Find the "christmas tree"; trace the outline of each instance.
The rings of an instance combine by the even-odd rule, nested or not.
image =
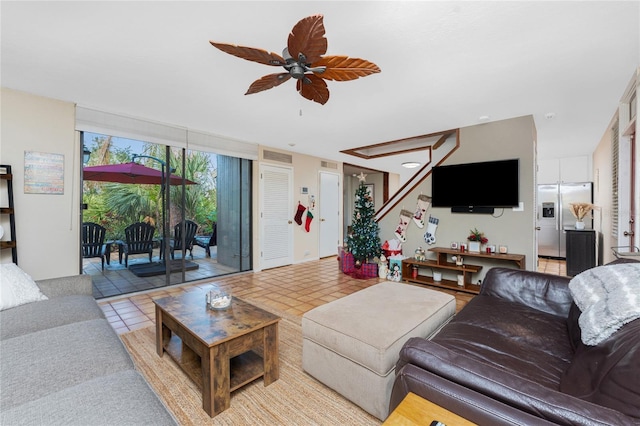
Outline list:
[[[378,223],[374,219],[374,204],[365,184],[363,175],[361,175],[359,186],[355,194],[355,208],[353,216],[351,233],[347,238],[347,246],[348,250],[353,256],[356,263],[362,264],[375,257],[379,257],[381,253],[381,248]]]

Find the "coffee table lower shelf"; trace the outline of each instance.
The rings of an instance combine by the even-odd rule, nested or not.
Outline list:
[[[251,350],[230,359],[230,390],[231,392],[259,378],[264,376],[264,362],[262,356]],[[180,367],[187,375],[198,387],[202,392],[203,386],[203,379],[201,365],[201,358],[187,346],[183,344],[181,339],[177,335],[173,334],[168,342],[165,346],[165,351]]]

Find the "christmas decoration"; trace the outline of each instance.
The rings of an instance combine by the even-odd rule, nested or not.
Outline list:
[[[388,262],[384,254],[383,253],[380,257],[378,272],[380,278],[386,278],[388,274],[389,270],[388,266]]]
[[[481,246],[487,243],[488,239],[484,235],[484,234],[475,228],[469,232],[470,234],[467,239],[469,240],[469,252],[481,252]]]
[[[406,230],[413,215],[413,213],[407,210],[402,209],[400,213],[399,223],[394,233],[397,238],[402,242],[406,242]]]
[[[299,202],[297,209],[297,211],[295,215],[294,220],[298,225],[302,225],[302,215],[305,210],[305,207],[300,203]]]
[[[426,233],[424,235],[424,239],[426,243],[430,245],[435,244],[436,240],[435,234],[439,223],[439,219],[434,217],[430,215],[428,222]]]
[[[307,209],[307,212],[305,224],[305,228],[306,232],[310,232],[310,225],[313,218],[313,214],[311,213],[309,209]]]
[[[474,230],[470,230],[470,235],[466,238],[470,241],[472,242],[476,241],[481,243],[479,244],[485,244],[488,242],[488,238],[485,237],[483,233],[477,230],[477,228],[472,229]]]
[[[352,231],[347,238],[347,248],[357,262],[364,263],[375,257],[379,257],[381,253],[378,223],[373,219],[375,214],[373,201],[369,195],[364,180],[361,180],[355,194],[354,212],[351,227]]]
[[[425,217],[426,212],[431,204],[431,197],[421,194],[418,197],[416,211],[413,216],[413,219],[417,226],[422,229],[424,227]]]

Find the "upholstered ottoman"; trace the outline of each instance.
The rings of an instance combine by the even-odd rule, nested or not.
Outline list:
[[[395,376],[394,371],[401,347],[411,336],[429,337],[439,330],[454,315],[456,304],[453,296],[440,292],[407,284],[392,282],[383,282],[313,309],[304,314],[302,320],[303,346],[302,364],[305,371],[382,421],[387,417],[392,386]]]

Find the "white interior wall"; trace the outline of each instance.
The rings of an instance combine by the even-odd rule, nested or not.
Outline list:
[[[75,104],[51,99],[3,88],[0,93],[2,112],[1,120],[0,163],[11,165],[14,173],[14,194],[18,259],[18,265],[35,279],[65,276],[77,274],[80,268],[80,239],[79,234],[80,197],[78,184],[80,173],[80,145],[75,132]],[[62,195],[24,194],[24,151],[34,151],[64,155],[64,191]],[[2,250],[0,261],[11,262],[11,250]]]
[[[525,254],[527,270],[535,270],[537,266],[535,239],[535,207],[534,203],[536,130],[532,115],[515,118],[467,127],[460,129],[460,147],[446,160],[445,165],[516,158],[520,159],[520,199],[524,204],[524,211],[513,211],[513,209],[496,209],[495,215],[477,214],[454,214],[447,208],[430,208],[426,213],[439,219],[436,235],[437,240],[435,246],[449,247],[452,242],[464,242],[471,229],[476,228],[485,234],[491,245],[507,245],[510,253]],[[430,176],[412,190],[406,198],[380,220],[381,236],[382,241],[395,238],[393,232],[398,224],[400,209],[415,210],[419,193],[431,195],[431,178]],[[423,238],[426,228],[420,229],[411,221],[407,229],[407,240],[403,245],[403,254],[408,257],[412,257],[417,247],[429,248]],[[474,282],[481,279],[491,266],[505,266],[504,262],[489,263],[482,260],[483,270],[472,278]],[[486,175],[477,176],[477,178],[486,180],[487,185],[491,184],[492,175],[488,170]],[[429,257],[436,258],[432,253]]]

